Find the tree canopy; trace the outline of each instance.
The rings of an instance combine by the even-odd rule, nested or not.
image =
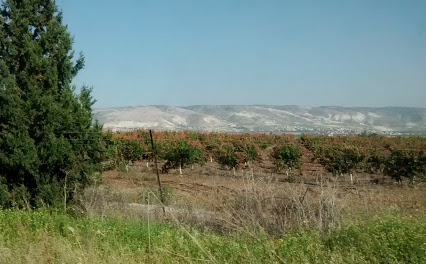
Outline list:
[[[52,0],[4,0],[0,9],[0,206],[32,206],[42,204],[56,205],[71,200],[75,192],[91,182],[102,158],[102,126],[92,122],[92,106],[95,102],[91,95],[91,88],[84,86],[78,95],[71,84],[72,80],[84,66],[84,58],[81,53],[76,59],[72,46],[73,40],[62,20],[62,14]]]

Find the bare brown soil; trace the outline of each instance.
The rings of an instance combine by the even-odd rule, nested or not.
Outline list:
[[[172,170],[167,174],[160,174],[163,187],[173,190],[174,199],[172,206],[188,206],[213,211],[221,211],[229,198],[247,193],[248,191],[265,192],[264,197],[273,196],[275,192],[282,190],[300,189],[300,193],[307,193],[313,199],[320,196],[325,187],[335,190],[336,197],[346,216],[353,216],[366,213],[371,214],[381,213],[393,208],[409,213],[426,214],[426,188],[424,184],[420,183],[412,185],[407,182],[397,183],[386,177],[366,174],[354,174],[352,183],[348,175],[336,177],[325,174],[322,169],[313,169],[308,175],[302,176],[297,172],[288,176],[284,174],[278,174],[265,171],[266,163],[261,161],[261,165],[254,168],[247,167],[236,171],[222,169],[214,162],[201,167],[185,168],[180,176],[178,170]],[[116,192],[131,194],[137,194],[148,188],[154,189],[158,187],[154,168],[151,162],[148,169],[145,163],[136,163],[128,173],[115,170],[104,172],[104,184]],[[305,171],[312,167],[309,163],[304,163]]]

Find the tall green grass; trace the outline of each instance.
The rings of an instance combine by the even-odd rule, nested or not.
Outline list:
[[[312,230],[290,232],[280,237],[272,238],[261,234],[256,235],[237,233],[219,235],[209,231],[201,231],[176,224],[160,222],[150,223],[146,220],[135,220],[111,217],[101,218],[90,218],[86,216],[75,217],[55,211],[41,210],[32,211],[12,210],[0,210],[0,263],[177,263],[197,263],[201,262],[224,263],[426,263],[426,224],[420,220],[395,216],[371,219],[362,223],[352,223],[328,232]]]

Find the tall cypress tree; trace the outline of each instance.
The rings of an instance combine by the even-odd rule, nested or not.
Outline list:
[[[46,204],[57,205],[71,200],[74,194],[93,180],[94,173],[98,170],[103,151],[102,134],[102,126],[92,122],[92,106],[94,102],[90,88],[83,86],[79,95],[71,85],[72,80],[84,66],[84,58],[81,53],[75,60],[72,48],[72,39],[66,27],[62,22],[62,16],[53,0],[4,0],[0,10],[0,206],[30,206]]]

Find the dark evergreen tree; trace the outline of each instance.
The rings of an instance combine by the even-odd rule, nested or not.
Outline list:
[[[72,39],[62,21],[62,15],[52,0],[4,0],[0,9],[0,206],[22,205],[31,206],[44,204],[57,205],[71,200],[74,193],[90,183],[99,167],[103,152],[102,127],[92,122],[92,113],[91,108],[94,102],[90,88],[84,86],[79,94],[75,94],[75,88],[71,86],[71,81],[84,66],[84,58],[81,54],[77,59],[73,59]]]

